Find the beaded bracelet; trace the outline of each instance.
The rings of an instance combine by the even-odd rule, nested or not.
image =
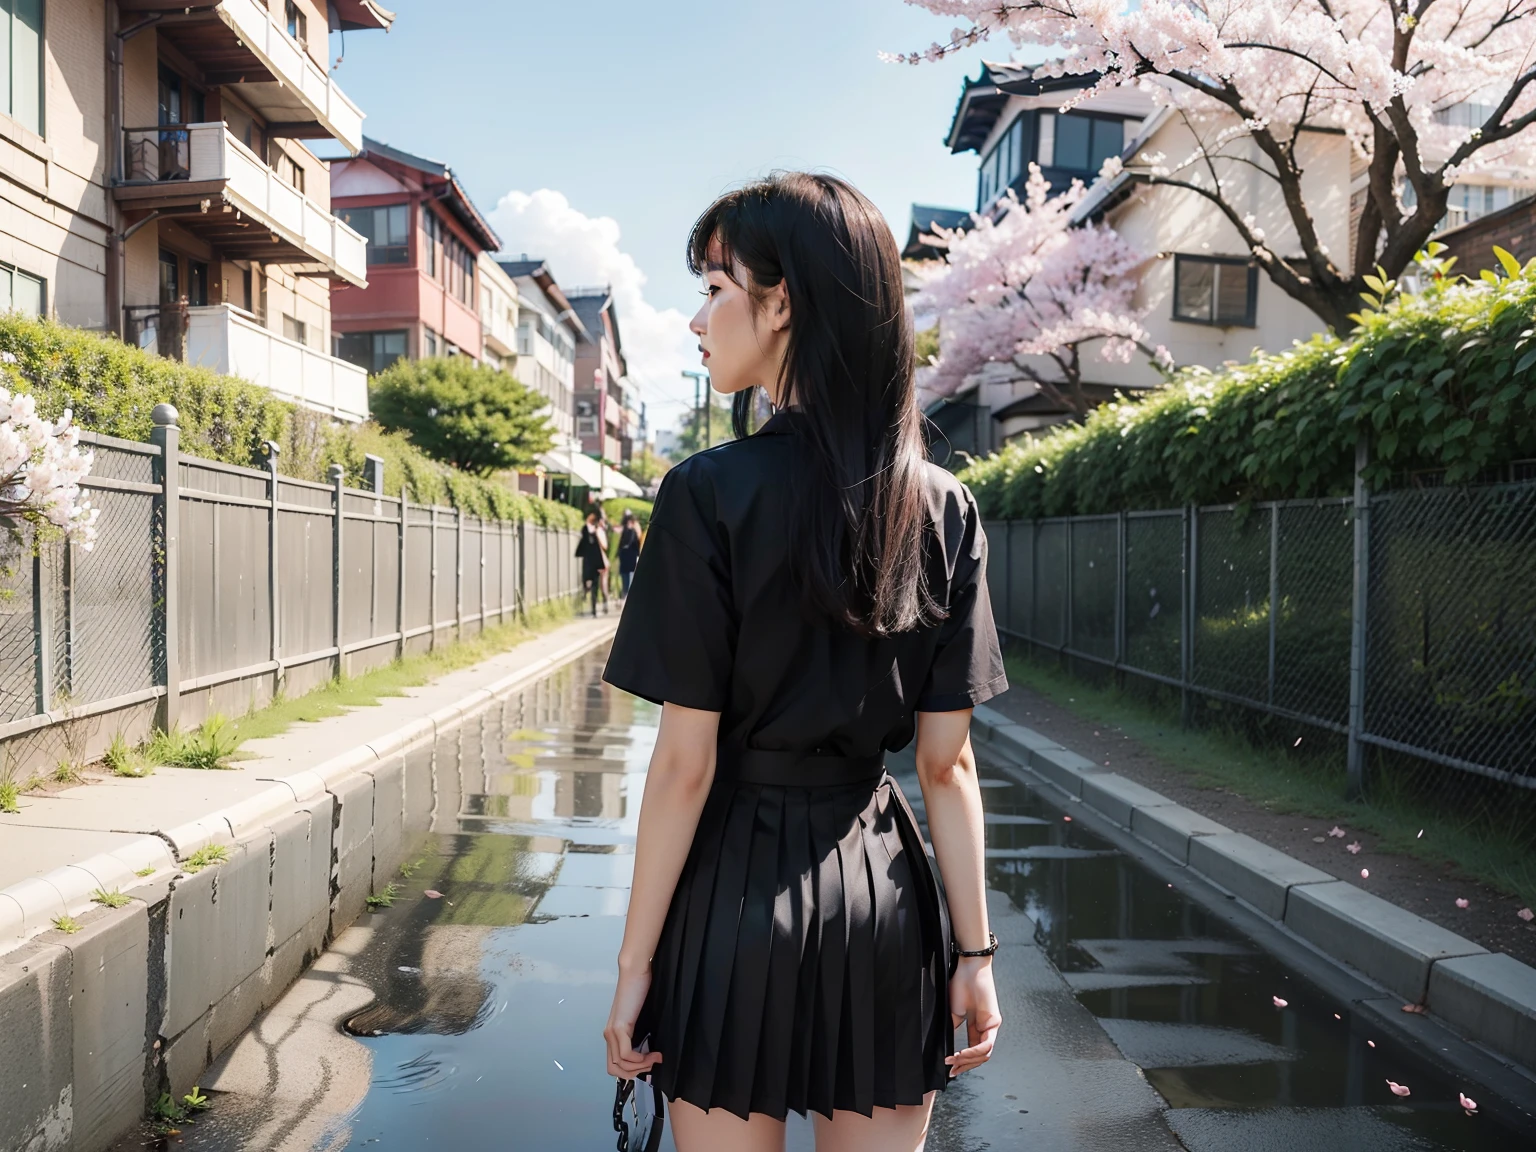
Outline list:
[[[952,940],[952,948],[956,956],[963,957],[990,957],[998,951],[999,943],[994,933],[989,932],[989,946],[980,950],[961,950]]]

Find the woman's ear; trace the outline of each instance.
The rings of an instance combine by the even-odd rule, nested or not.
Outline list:
[[[790,323],[790,305],[785,281],[781,279],[776,285],[765,293],[763,299],[762,312],[767,320],[772,331],[777,332],[787,329]]]

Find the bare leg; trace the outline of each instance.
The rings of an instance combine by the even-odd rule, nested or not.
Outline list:
[[[935,1093],[928,1092],[922,1105],[889,1108],[875,1107],[871,1118],[850,1111],[835,1111],[831,1121],[818,1113],[812,1113],[815,1128],[816,1152],[923,1152]]]
[[[760,1113],[752,1113],[746,1122],[731,1113],[718,1108],[705,1111],[683,1101],[669,1101],[668,1117],[679,1152],[783,1152],[785,1145],[785,1123]]]

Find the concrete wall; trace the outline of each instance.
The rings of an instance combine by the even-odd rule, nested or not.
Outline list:
[[[366,899],[394,876],[407,851],[406,772],[411,768],[415,806],[431,808],[434,734],[423,741],[346,775],[225,843],[229,860],[194,873],[161,874],[130,890],[128,906],[86,913],[79,933],[48,932],[0,957],[0,1065],[12,1073],[0,1078],[0,1150],[96,1152],[134,1126],[161,1093],[186,1094],[207,1068],[365,908]]]

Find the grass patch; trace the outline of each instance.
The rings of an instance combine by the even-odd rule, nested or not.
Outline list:
[[[196,873],[209,866],[227,862],[229,858],[229,852],[227,847],[222,845],[207,845],[194,852],[181,866],[182,871],[188,873]]]
[[[1344,798],[1345,780],[1343,756],[1307,751],[1305,736],[1301,747],[1260,745],[1234,727],[1181,728],[1177,711],[1119,689],[1075,677],[1051,661],[1011,652],[1005,659],[1009,678],[1095,725],[1116,728],[1199,788],[1224,789],[1275,811],[1348,824],[1376,836],[1380,849],[1414,857],[1435,865],[1452,864],[1461,874],[1531,903],[1536,898],[1536,802],[1512,789],[1484,790],[1482,784],[1437,768],[1432,774],[1386,762],[1373,767],[1369,798],[1353,802]],[[1443,791],[1457,786],[1470,799],[1454,803]],[[1439,796],[1425,778],[1441,782]]]
[[[109,892],[99,888],[92,894],[91,900],[96,903],[109,908],[119,908],[129,903],[131,898],[127,895],[116,889]]]
[[[0,814],[16,814],[20,813],[19,798],[21,789],[14,780],[0,781]]]
[[[398,884],[391,880],[381,892],[366,897],[365,902],[369,909],[375,911],[380,909],[392,907],[401,890]]]
[[[239,742],[279,735],[297,722],[313,722],[342,714],[350,709],[378,705],[383,699],[403,695],[405,690],[425,683],[448,672],[467,667],[501,653],[536,634],[573,619],[573,605],[554,600],[531,610],[526,617],[488,629],[480,634],[427,653],[410,655],[359,675],[332,680],[329,684],[298,698],[281,698],[229,725]]]
[[[64,915],[53,918],[52,925],[55,929],[67,934],[75,934],[82,930],[82,926],[73,916]]]
[[[135,871],[134,875],[141,878],[150,876],[156,871],[156,867],[152,864]]]
[[[235,728],[224,716],[215,714],[204,721],[198,728],[191,731],[156,732],[145,749],[144,756],[150,763],[195,769],[214,770],[227,768],[232,757],[242,741]]]
[[[137,778],[148,774],[153,771],[153,766],[140,751],[131,745],[120,731],[113,738],[103,757],[103,763],[113,774],[122,777]]]
[[[72,784],[80,782],[83,778],[80,766],[74,762],[65,759],[57,765],[52,774],[52,780],[59,784]]]
[[[414,861],[401,864],[399,870],[402,877],[406,879],[411,879],[415,873],[426,861],[426,857],[421,857]]]

